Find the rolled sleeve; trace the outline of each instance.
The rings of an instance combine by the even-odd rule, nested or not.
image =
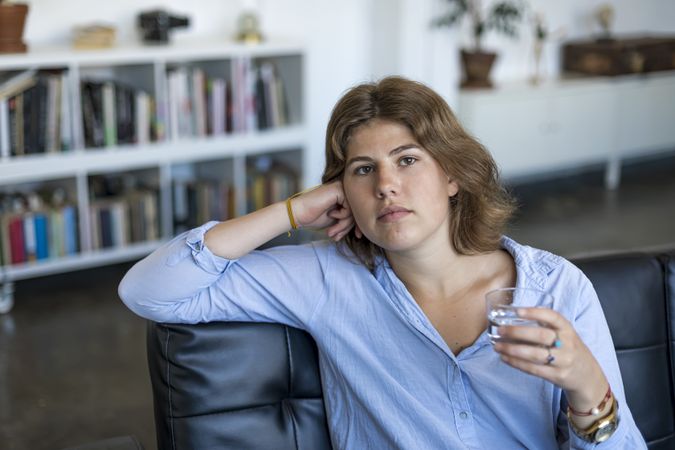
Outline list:
[[[204,236],[209,230],[220,222],[212,221],[189,231],[185,239],[186,244],[191,250],[191,254],[195,264],[208,273],[217,274],[221,274],[227,269],[229,265],[237,261],[236,259],[229,259],[218,256],[212,253],[210,249],[204,244]]]

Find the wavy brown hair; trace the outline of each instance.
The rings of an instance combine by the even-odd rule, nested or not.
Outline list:
[[[434,157],[448,176],[458,184],[459,190],[455,196],[450,198],[450,230],[452,246],[460,254],[476,254],[499,249],[501,235],[515,208],[514,201],[500,183],[496,163],[486,148],[464,130],[445,101],[435,92],[423,84],[400,77],[391,76],[379,81],[357,85],[346,92],[333,109],[326,133],[326,165],[322,178],[323,184],[343,177],[349,141],[356,129],[375,118],[392,121],[406,126],[420,145]],[[382,254],[382,249],[364,237],[357,239],[353,229],[345,238],[345,243],[368,268],[373,269],[375,257]]]

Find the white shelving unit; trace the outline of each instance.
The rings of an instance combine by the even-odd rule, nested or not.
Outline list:
[[[197,180],[211,167],[212,177],[219,177],[218,168],[226,168],[221,176],[233,186],[237,214],[247,213],[248,165],[260,156],[289,165],[299,176],[298,189],[316,174],[306,173],[307,131],[305,127],[305,51],[301,44],[289,42],[269,43],[253,46],[222,42],[209,42],[156,47],[134,46],[96,51],[76,51],[60,48],[35,49],[26,54],[0,56],[0,72],[20,72],[30,69],[59,69],[65,72],[71,94],[69,116],[72,125],[73,149],[61,152],[10,156],[6,143],[0,154],[0,194],[44,188],[43,184],[64,184],[72,195],[70,201],[76,205],[79,236],[79,252],[73,255],[0,266],[0,312],[7,312],[13,305],[13,281],[135,259],[145,255],[174,235],[172,183],[179,175]],[[218,71],[230,84],[234,62],[242,58],[253,63],[271,61],[282,81],[286,102],[287,120],[284,125],[259,131],[230,132],[216,136],[178,138],[167,123],[163,139],[146,144],[115,145],[102,148],[85,148],[81,88],[82,80],[93,78],[121,80],[151,93],[159,111],[167,106],[169,99],[168,72],[176,67],[203,67],[206,73]],[[90,209],[92,177],[131,174],[155,184],[158,195],[159,239],[96,249],[93,243]]]
[[[461,91],[459,100],[458,115],[463,124],[491,151],[507,180],[539,177],[592,164],[606,164],[605,180],[608,188],[615,188],[619,185],[621,160],[630,157],[646,156],[675,149],[675,72],[656,72],[650,74],[613,77],[601,77],[553,80],[538,86],[521,83],[506,84],[493,90]]]

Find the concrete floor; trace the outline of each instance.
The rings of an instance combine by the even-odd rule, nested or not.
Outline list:
[[[116,286],[130,263],[111,266],[16,283],[16,306],[10,313],[0,317],[0,448],[8,450],[52,450],[123,435],[135,435],[147,449],[155,448],[152,401],[145,357],[145,323],[126,309],[117,298]],[[551,181],[515,186],[513,190],[522,206],[509,234],[521,242],[547,249],[567,257],[589,252],[662,247],[675,247],[675,155],[655,162],[638,164],[626,168],[620,189],[609,193],[602,187],[602,174],[598,171]]]

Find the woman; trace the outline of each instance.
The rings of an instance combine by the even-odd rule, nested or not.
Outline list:
[[[590,448],[601,438],[607,448],[647,448],[627,407],[613,344],[597,297],[589,281],[575,266],[557,256],[519,244],[501,234],[514,206],[499,184],[496,166],[489,153],[463,130],[444,101],[427,86],[401,78],[392,77],[351,88],[336,105],[328,126],[323,184],[312,190],[228,222],[211,222],[181,235],[136,264],[120,283],[120,296],[132,311],[155,321],[192,323],[217,320],[279,322],[307,330],[317,343],[331,438],[336,449],[531,448]],[[484,296],[490,290],[511,286],[544,289],[556,299],[553,310],[518,303],[520,316],[540,322],[544,327],[502,327],[499,334],[518,343],[489,344]],[[253,250],[279,234],[299,227],[325,229],[331,241],[257,251]],[[599,423],[605,423],[599,433],[585,433]]]

